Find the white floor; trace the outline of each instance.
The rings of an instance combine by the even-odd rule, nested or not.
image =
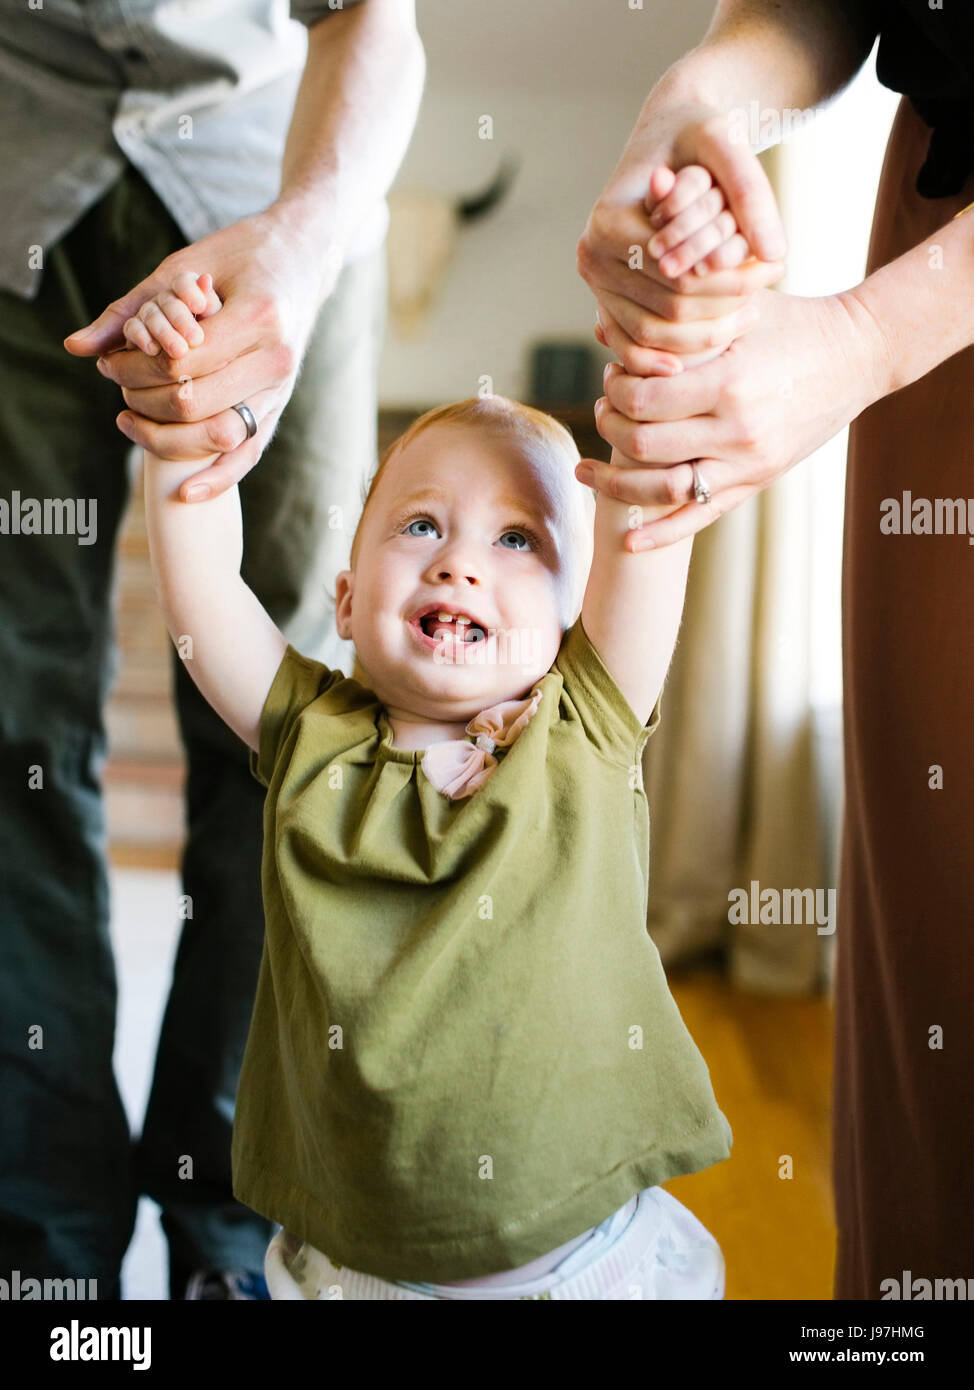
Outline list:
[[[180,926],[177,913],[179,878],[175,872],[112,869],[110,875],[112,899],[112,928],[118,976],[119,996],[114,1057],[119,1087],[133,1132],[139,1132],[149,1092],[155,1051],[168,991]],[[155,1300],[168,1299],[167,1251],[158,1220],[158,1206],[146,1197],[140,1201],[136,1229],[122,1268],[122,1295],[124,1299]]]

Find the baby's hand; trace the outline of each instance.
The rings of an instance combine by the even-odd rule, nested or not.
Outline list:
[[[750,247],[738,230],[736,220],[727,207],[723,193],[705,167],[690,165],[675,173],[667,167],[656,168],[651,178],[647,205],[652,208],[650,221],[656,232],[649,242],[648,249],[666,278],[675,279],[692,269],[701,277],[709,272],[734,268],[750,257]]]
[[[199,347],[204,342],[204,334],[196,320],[210,316],[221,308],[221,301],[214,291],[211,275],[185,272],[176,277],[169,291],[163,291],[142,305],[136,316],[128,319],[123,326],[123,335],[132,346],[150,355],[158,354],[160,348],[171,358],[183,357],[191,348]]]

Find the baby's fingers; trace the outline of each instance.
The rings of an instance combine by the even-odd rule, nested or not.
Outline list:
[[[216,313],[223,305],[214,290],[212,277],[209,273],[198,275],[194,272],[184,272],[174,278],[171,290],[163,291],[141,306],[136,315],[123,324],[123,336],[134,347],[150,355],[156,355],[160,348],[171,358],[179,358],[204,342],[205,336],[196,316],[203,317]]]
[[[172,285],[172,291],[186,306],[194,317],[205,317],[214,313],[222,306],[219,297],[214,293],[212,276],[208,273],[200,274],[189,271],[177,275]]]
[[[648,251],[658,262],[663,274],[675,280],[737,234],[736,220],[727,208],[723,191],[714,183],[709,172],[701,166],[688,166],[675,175],[666,170],[654,172],[653,178],[665,173],[671,182],[660,180],[654,189],[652,181],[650,192],[664,195],[651,212],[651,224],[658,228],[648,243]]]
[[[729,211],[723,210],[684,240],[674,249],[661,256],[658,261],[660,269],[668,278],[676,279],[738,234],[736,220]]]
[[[202,313],[206,303],[206,295],[198,282],[204,278],[195,272],[185,270],[175,277],[171,286],[172,293],[179,298],[194,315]]]
[[[188,353],[189,345],[198,346],[203,340],[202,331],[184,305],[168,292],[162,292],[154,299],[148,301],[141,306],[136,315],[123,325],[123,335],[135,346],[150,354],[157,350],[152,344],[157,344],[170,358],[178,358]],[[170,320],[170,314],[178,325],[185,325],[184,315],[188,315],[192,330],[186,329],[191,335],[187,341]]]
[[[748,260],[751,255],[750,247],[746,239],[738,232],[716,249],[698,261],[694,268],[696,274],[700,277],[712,272],[736,268]]]
[[[660,229],[688,208],[710,189],[713,187],[714,181],[709,171],[702,166],[690,165],[679,170],[670,190],[651,213],[650,222],[654,228]]]
[[[660,202],[672,192],[676,184],[677,175],[667,166],[659,166],[651,173],[648,189],[644,202],[644,206],[648,214],[653,214]]]
[[[205,318],[217,312],[222,306],[222,301],[213,288],[213,278],[208,272],[198,277],[197,283],[205,298],[205,307],[198,317]]]
[[[159,351],[159,346],[142,320],[137,317],[130,317],[123,325],[122,332],[125,339],[132,347],[150,355],[157,355]]]
[[[204,341],[204,334],[195,317],[193,312],[181,298],[171,291],[162,291],[156,297],[156,304],[169,326],[168,342],[174,346],[177,351],[171,353],[166,340],[156,332],[156,321],[148,322],[150,329],[170,356],[181,355],[190,348],[201,346]]]

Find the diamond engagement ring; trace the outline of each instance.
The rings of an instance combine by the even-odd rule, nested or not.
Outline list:
[[[712,499],[711,493],[700,473],[696,464],[691,464],[692,469],[695,501],[700,504],[705,505],[710,503]]]
[[[247,431],[246,439],[249,440],[257,433],[257,422],[250,408],[244,402],[231,407],[238,413],[245,424]]]

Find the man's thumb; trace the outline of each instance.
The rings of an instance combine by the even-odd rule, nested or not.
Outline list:
[[[142,282],[120,299],[112,302],[92,323],[76,331],[63,340],[63,345],[70,354],[81,356],[99,356],[115,348],[124,346],[126,341],[122,332],[123,324],[138,312],[141,307],[156,291],[151,279]]]
[[[68,352],[80,356],[98,356],[124,344],[122,327],[130,314],[121,312],[113,306],[108,308],[91,324],[67,337],[63,342]]]

